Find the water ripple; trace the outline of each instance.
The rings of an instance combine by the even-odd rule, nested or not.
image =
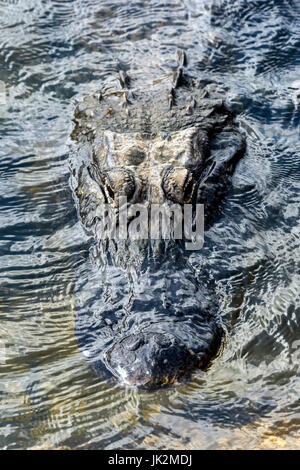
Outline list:
[[[65,445],[73,448],[148,449],[245,448],[299,447],[299,325],[300,321],[299,276],[299,98],[299,4],[292,0],[145,1],[93,0],[20,0],[15,5],[2,2],[0,8],[0,79],[6,86],[5,103],[0,105],[0,378],[0,448],[55,447]],[[139,69],[141,76],[171,71],[178,44],[188,52],[188,71],[193,77],[215,80],[224,91],[225,101],[237,115],[237,124],[247,138],[247,153],[238,166],[216,224],[206,233],[203,250],[189,259],[197,277],[208,271],[217,281],[216,293],[222,298],[221,316],[227,333],[222,349],[208,371],[196,373],[191,381],[170,389],[149,393],[123,389],[111,380],[101,380],[95,376],[74,338],[75,314],[97,300],[103,310],[104,301],[96,296],[102,279],[105,299],[118,303],[126,288],[124,277],[115,271],[109,279],[102,278],[89,253],[91,242],[79,223],[69,185],[68,146],[75,103],[98,88],[101,81],[121,70]],[[137,275],[131,280],[138,293]]]

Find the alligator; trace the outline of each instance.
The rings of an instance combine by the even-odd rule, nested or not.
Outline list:
[[[102,258],[99,270],[108,269],[107,278],[115,279],[117,286],[115,295],[105,295],[104,281],[99,278],[98,311],[90,311],[86,304],[77,312],[75,333],[80,347],[88,357],[95,371],[101,375],[104,369],[126,386],[153,389],[189,379],[196,370],[206,370],[220,349],[224,333],[220,318],[220,299],[216,298],[214,281],[207,272],[196,273],[190,259],[192,251],[186,250],[183,241],[173,238],[158,240],[112,240],[104,238],[103,212],[98,211],[100,207],[108,207],[117,214],[125,197],[127,225],[138,216],[129,210],[138,204],[145,206],[160,205],[172,209],[172,205],[192,206],[194,215],[197,204],[204,206],[205,228],[209,228],[218,216],[220,204],[226,192],[236,165],[245,152],[245,140],[234,121],[232,113],[224,103],[224,93],[213,81],[193,78],[186,73],[187,60],[184,51],[179,51],[176,68],[147,79],[138,71],[120,71],[118,76],[108,79],[97,92],[87,97],[76,107],[72,137],[75,147],[71,160],[72,186],[80,220],[95,242],[95,259]],[[134,269],[138,280],[132,282]]]

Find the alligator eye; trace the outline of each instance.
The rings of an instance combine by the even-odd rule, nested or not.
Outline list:
[[[118,204],[118,198],[123,196],[129,200],[133,197],[135,190],[135,182],[134,177],[130,171],[123,169],[118,168],[107,171],[106,176],[105,174],[104,189],[108,200],[112,201],[116,204]]]
[[[180,204],[189,203],[192,198],[195,185],[195,181],[192,174],[188,169],[184,168],[171,168],[164,174],[162,182],[162,186],[165,194],[168,199]]]

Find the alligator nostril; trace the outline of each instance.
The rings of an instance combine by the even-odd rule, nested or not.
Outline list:
[[[144,338],[142,334],[140,337],[134,338],[125,345],[128,350],[133,351],[137,350],[138,348],[144,344]]]
[[[197,355],[191,353],[183,343],[176,337],[168,333],[162,333],[148,332],[146,333],[139,333],[125,338],[119,342],[115,343],[106,356],[108,366],[113,373],[127,385],[136,386],[144,388],[154,388],[163,385],[172,383],[200,365]]]

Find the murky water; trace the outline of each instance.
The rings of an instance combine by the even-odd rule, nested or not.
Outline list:
[[[300,323],[299,216],[300,164],[299,123],[300,5],[297,0],[136,1],[90,0],[0,0],[0,167],[0,447],[10,449],[38,446],[111,449],[172,448],[300,448]],[[73,337],[77,301],[85,295],[78,291],[78,280],[87,280],[96,273],[89,254],[92,243],[83,230],[77,216],[69,184],[69,137],[75,104],[84,96],[95,91],[102,80],[122,69],[140,69],[146,75],[158,68],[171,70],[178,45],[186,50],[189,58],[188,71],[191,75],[213,78],[228,87],[226,101],[237,113],[237,122],[247,138],[248,149],[233,178],[233,186],[222,205],[222,216],[206,236],[204,248],[193,260],[194,265],[205,266],[217,280],[218,292],[223,299],[222,314],[228,328],[225,346],[207,373],[198,373],[190,383],[154,393],[130,391],[95,376]]]

